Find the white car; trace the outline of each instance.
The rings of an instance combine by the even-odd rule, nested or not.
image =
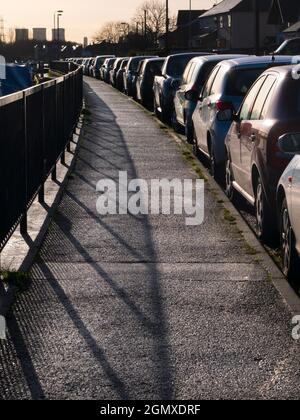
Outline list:
[[[278,216],[279,220],[282,258],[284,274],[291,280],[296,280],[299,278],[300,234],[300,133],[283,135],[279,141],[279,147],[282,153],[295,155],[293,159],[283,174],[279,182],[277,193]]]

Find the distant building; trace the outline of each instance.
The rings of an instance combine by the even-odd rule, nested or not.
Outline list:
[[[58,41],[65,42],[65,29],[63,28],[59,28],[59,33],[57,27],[56,29],[52,29],[52,40],[54,41]]]
[[[291,0],[272,0],[272,5],[270,11],[269,18],[268,22],[274,24],[279,24],[290,25],[296,23],[300,18],[300,5],[299,1]]]
[[[194,38],[195,44],[198,40],[198,47],[206,45],[209,38],[210,45],[220,49],[252,51],[255,45],[256,29],[255,21],[254,4],[253,0],[224,0],[215,6],[207,12],[200,16],[199,21],[200,26],[198,36]],[[277,36],[281,29],[280,24],[269,24],[269,15],[273,0],[260,0],[258,3],[259,8],[260,28],[260,45],[262,49],[268,47],[276,42]]]
[[[47,39],[47,32],[46,28],[33,28],[33,40],[38,41],[46,41]]]
[[[29,37],[29,30],[25,28],[18,28],[16,29],[15,30],[15,38],[16,42],[23,41],[28,41]]]
[[[84,37],[83,46],[83,48],[86,48],[88,45],[88,38],[86,37]]]

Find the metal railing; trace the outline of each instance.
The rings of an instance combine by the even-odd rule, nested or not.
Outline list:
[[[64,160],[65,149],[69,147],[82,109],[83,91],[82,69],[78,67],[75,71],[53,80],[17,93],[0,98],[0,252],[20,223],[22,233],[27,233],[27,211],[36,197],[39,196],[40,203],[44,201],[44,184],[51,173],[54,180],[56,176],[56,165],[59,159]]]

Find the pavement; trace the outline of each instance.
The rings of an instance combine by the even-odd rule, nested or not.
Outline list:
[[[32,287],[19,298],[8,320],[8,341],[0,343],[0,398],[5,399],[293,399],[299,399],[300,362],[299,343],[292,339],[292,314],[255,254],[250,252],[235,226],[224,218],[224,208],[207,187],[205,195],[205,221],[201,226],[187,227],[184,216],[175,215],[169,216],[100,216],[96,210],[96,183],[103,178],[117,179],[119,171],[128,171],[129,177],[149,180],[155,178],[198,178],[189,162],[184,159],[175,140],[135,103],[99,81],[86,79],[85,94],[88,108],[91,113],[83,127],[74,169],[39,253],[31,269]]]

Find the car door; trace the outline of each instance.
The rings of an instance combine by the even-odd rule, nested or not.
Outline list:
[[[201,96],[200,94],[201,98],[198,102],[195,112],[193,120],[194,120],[194,125],[196,133],[198,144],[199,147],[204,150],[207,149],[207,125],[209,118],[210,112],[211,100],[210,96],[212,91],[213,84],[220,70],[220,66],[217,66],[213,71],[210,76],[204,87]]]
[[[250,116],[256,98],[265,79],[265,77],[260,77],[247,94],[239,112],[239,121],[235,123],[230,132],[230,154],[234,179],[240,187],[244,189],[248,171],[245,159],[249,158],[243,149],[249,146],[247,142],[251,132],[251,127]]]
[[[241,163],[243,180],[242,178],[243,189],[254,198],[254,195],[252,179],[252,167],[254,152],[256,156],[256,165],[261,171],[262,176],[265,168],[259,166],[264,164],[262,155],[260,152],[265,149],[265,143],[267,140],[266,130],[264,130],[262,122],[262,115],[265,104],[268,100],[276,80],[276,76],[272,75],[264,76],[259,79],[255,87],[257,93],[248,121],[241,125]],[[262,160],[258,158],[262,156]]]
[[[289,193],[288,190],[286,193],[288,201],[289,207],[290,216],[293,229],[296,239],[296,244],[298,252],[300,251],[300,192],[300,155],[296,155],[292,163],[295,167],[293,174],[292,181],[289,188],[290,189]]]
[[[183,81],[176,94],[176,101],[175,105],[177,117],[178,122],[184,125],[184,114],[185,96],[186,88],[189,82],[195,68],[196,64],[192,60],[187,66],[183,76]]]

